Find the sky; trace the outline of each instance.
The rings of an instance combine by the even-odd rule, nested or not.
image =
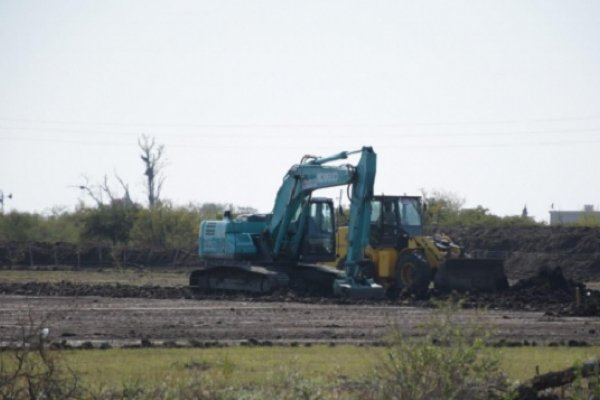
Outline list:
[[[326,155],[372,145],[378,157],[375,193],[408,194],[440,191],[464,199],[464,207],[484,206],[496,215],[520,215],[524,205],[537,220],[548,221],[548,210],[578,210],[588,203],[600,209],[600,2],[593,0],[418,1],[284,0],[246,1],[0,0],[0,189],[5,195],[5,209],[48,213],[60,206],[72,210],[81,201],[92,204],[76,186],[99,183],[106,177],[118,193],[117,175],[128,184],[135,201],[144,202],[144,171],[137,142],[142,133],[165,145],[165,180],[162,196],[177,205],[212,202],[227,203],[269,211],[285,172],[305,154]],[[338,197],[338,189],[323,194]]]

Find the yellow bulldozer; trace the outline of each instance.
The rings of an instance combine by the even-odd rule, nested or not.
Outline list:
[[[492,292],[502,290],[509,286],[504,270],[504,260],[499,258],[473,258],[447,236],[442,234],[427,236],[423,234],[423,210],[421,196],[400,196],[380,195],[372,197],[371,204],[370,237],[369,244],[364,251],[365,259],[362,263],[363,273],[385,287],[389,296],[395,296],[404,291],[419,295],[424,294],[433,282],[438,291],[481,291]],[[343,266],[348,244],[347,240],[348,226],[338,226],[337,231],[337,251],[336,266]]]

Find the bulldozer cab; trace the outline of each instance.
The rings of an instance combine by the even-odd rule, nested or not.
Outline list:
[[[379,195],[372,198],[371,228],[370,243],[372,247],[378,248],[385,247],[392,247],[405,248],[408,244],[409,237],[421,235],[423,230],[422,221],[421,197],[417,196],[391,196]]]

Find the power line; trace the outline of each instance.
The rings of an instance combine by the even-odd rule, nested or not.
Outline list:
[[[0,121],[18,123],[49,124],[74,125],[120,126],[139,127],[180,127],[203,128],[279,128],[283,129],[298,128],[362,128],[385,127],[436,126],[477,125],[485,125],[551,122],[580,121],[595,120],[600,119],[600,115],[590,115],[586,116],[577,116],[546,118],[493,120],[436,121],[430,122],[421,121],[413,122],[377,123],[272,123],[242,123],[238,124],[220,123],[205,124],[191,123],[182,123],[116,122],[86,121],[46,120],[39,120],[12,118],[4,118],[0,117]]]
[[[389,144],[385,146],[389,148],[412,149],[437,149],[460,148],[514,148],[536,146],[555,146],[570,145],[591,144],[600,143],[600,139],[593,139],[589,140],[570,140],[548,141],[524,142],[518,143],[514,142],[506,143],[472,144],[417,144],[413,143],[401,144]],[[72,144],[94,146],[100,146],[135,147],[135,143],[97,141],[92,142],[90,141],[66,140],[53,138],[31,138],[19,136],[21,137],[0,137],[0,141],[2,140],[44,142],[62,144]],[[227,149],[243,149],[253,147],[253,144],[224,145],[211,143],[207,144],[200,144],[188,143],[184,144],[170,143],[168,147]],[[292,148],[297,148],[297,145],[288,144],[279,146],[272,144],[256,144],[262,148],[277,148],[281,149]],[[311,145],[311,148],[317,148],[328,149],[334,146]]]
[[[567,128],[563,129],[531,130],[520,131],[472,132],[426,132],[416,133],[394,132],[379,132],[380,135],[408,138],[447,137],[474,136],[482,137],[514,135],[534,135],[564,133],[600,133],[600,128]],[[133,135],[138,136],[144,132],[135,131],[107,131],[83,129],[28,127],[9,127],[0,125],[0,130],[13,131],[50,132],[83,134],[88,133],[92,134],[113,135]],[[168,133],[168,137],[183,137],[187,138],[191,137],[211,139],[225,137],[239,137],[240,133],[208,133],[196,132],[194,133]],[[360,132],[355,133],[341,132],[327,132],[333,136],[351,137],[364,134]],[[263,132],[258,135],[265,136],[279,136],[278,132]],[[302,132],[308,134],[311,132]]]

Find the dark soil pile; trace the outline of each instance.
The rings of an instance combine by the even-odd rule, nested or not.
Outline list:
[[[600,316],[600,292],[588,289],[583,283],[579,283],[564,277],[561,267],[542,267],[536,275],[519,281],[504,292],[493,294],[471,294],[466,296],[466,304],[472,306],[520,310],[540,310],[553,315]]]
[[[600,228],[569,226],[523,226],[501,227],[472,226],[443,229],[454,239],[470,249],[482,249],[512,252],[516,251],[554,253],[558,252],[587,254],[600,252]]]
[[[582,282],[600,281],[600,228],[563,226],[534,226],[532,227],[462,227],[443,230],[455,241],[468,251],[483,255],[490,254],[494,256],[499,255],[505,257],[505,270],[509,279],[514,280],[524,279],[534,276],[540,268],[549,265],[560,267],[567,278]]]

